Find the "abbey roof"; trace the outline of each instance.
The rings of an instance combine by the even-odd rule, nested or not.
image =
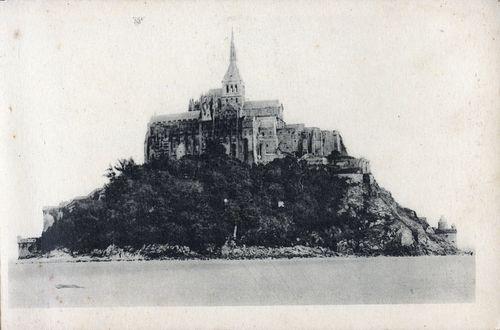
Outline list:
[[[222,89],[220,88],[213,88],[215,89],[210,89],[207,94],[210,95],[217,96],[221,96],[222,94]]]
[[[153,116],[150,121],[151,122],[170,122],[175,121],[190,120],[194,120],[198,119],[200,115],[200,111],[191,111],[187,112],[177,113],[172,114],[160,115]]]
[[[257,101],[245,101],[243,108],[244,110],[248,110],[266,108],[273,108],[280,107],[280,103],[279,100],[261,100]]]

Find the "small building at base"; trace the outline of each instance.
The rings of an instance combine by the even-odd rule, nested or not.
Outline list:
[[[438,226],[439,227],[434,230],[435,234],[443,238],[454,245],[456,248],[457,244],[457,231],[455,225],[453,224],[449,227],[446,220],[445,220],[444,216],[441,216],[438,222]]]
[[[40,237],[36,237],[22,238],[18,236],[17,238],[18,250],[18,258],[20,259],[24,259],[36,257],[40,255],[41,253],[41,242]]]

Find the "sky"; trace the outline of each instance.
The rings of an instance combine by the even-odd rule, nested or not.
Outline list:
[[[244,80],[248,100],[278,99],[283,103],[285,121],[340,131],[350,155],[370,159],[372,171],[379,184],[389,190],[399,203],[414,210],[435,226],[440,215],[457,226],[459,246],[476,247],[499,231],[491,223],[499,179],[498,164],[500,71],[498,66],[500,17],[495,2],[394,2],[390,1],[276,2],[94,2],[9,3],[1,15],[2,44],[0,49],[2,129],[2,147],[4,187],[2,255],[16,255],[15,236],[40,235],[42,228],[42,207],[84,195],[105,184],[105,169],[121,158],[131,157],[143,163],[144,139],[150,116],[186,111],[189,100],[212,88],[219,87],[229,61],[230,32],[234,31],[239,70]]]

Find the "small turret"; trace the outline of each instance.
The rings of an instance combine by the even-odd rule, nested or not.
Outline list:
[[[435,231],[436,234],[442,237],[449,242],[455,246],[456,246],[456,242],[457,230],[454,224],[450,227],[449,228],[447,222],[444,217],[445,216],[441,216],[438,222],[438,227]]]
[[[442,214],[438,222],[438,229],[443,230],[447,229],[448,225],[446,220],[445,219],[443,215]]]

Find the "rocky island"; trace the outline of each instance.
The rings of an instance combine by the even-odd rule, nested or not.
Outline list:
[[[328,164],[311,165],[290,156],[264,165],[251,166],[225,155],[222,145],[216,145],[214,151],[200,156],[184,156],[181,160],[161,159],[142,165],[135,164],[133,160],[123,160],[107,172],[110,182],[86,197],[73,200],[58,207],[45,209],[45,229],[40,239],[33,243],[35,253],[24,256],[35,256],[40,253],[55,257],[63,251],[73,256],[86,256],[90,258],[152,259],[159,258],[232,258],[361,255],[365,256],[384,255],[403,255],[454,254],[459,252],[454,243],[434,229],[413,211],[399,205],[388,191],[380,187],[370,174],[339,175],[336,168]]]
[[[231,36],[230,63],[220,88],[211,89],[197,100],[190,100],[186,112],[152,117],[148,125],[145,141],[145,163],[137,165],[133,159],[123,159],[107,170],[108,183],[87,196],[44,209],[44,230],[40,238],[19,238],[19,258],[41,257],[76,257],[80,260],[143,259],[307,257],[349,255],[365,256],[388,255],[441,255],[458,253],[455,227],[448,228],[443,219],[437,228],[433,228],[414,211],[399,205],[388,191],[379,186],[372,174],[367,159],[350,157],[339,132],[284,122],[283,105],[277,100],[250,101],[245,98],[245,86],[238,69],[234,41]]]

